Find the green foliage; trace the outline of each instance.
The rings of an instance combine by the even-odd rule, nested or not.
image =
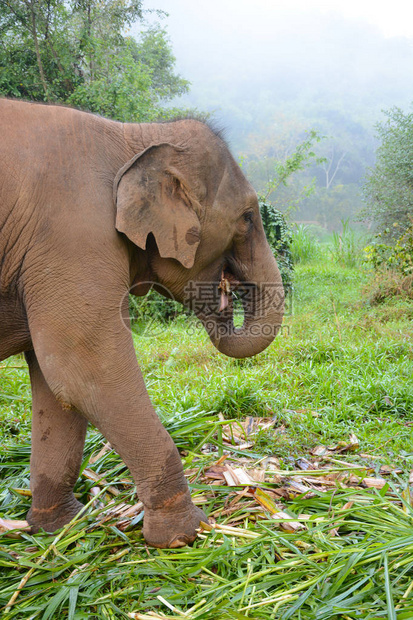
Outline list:
[[[176,96],[188,92],[189,82],[172,72],[175,62],[166,30],[159,28],[159,26],[151,26],[148,30],[141,32],[137,43],[132,40],[135,44],[133,54],[136,61],[146,68],[150,72],[151,78],[151,86],[153,90],[161,100],[169,100]]]
[[[149,121],[163,114],[161,103],[188,90],[188,82],[174,73],[175,60],[165,31],[157,26],[141,32],[138,42],[124,31],[143,15],[141,0],[68,0],[1,0],[0,29],[3,44],[0,48],[0,95],[20,97],[32,100],[62,102],[123,121]]]
[[[113,54],[107,56],[105,70],[101,72],[96,72],[93,80],[88,83],[83,81],[66,100],[69,104],[125,122],[132,122],[138,119],[142,122],[152,121],[158,114],[156,106],[156,98],[151,91],[151,74],[141,65],[135,62],[128,41],[124,47]]]
[[[377,153],[377,163],[371,171],[364,188],[364,194],[367,205],[361,215],[367,219],[372,219],[383,236],[394,242],[400,237],[400,232],[406,231],[411,225],[411,218],[413,214],[413,113],[406,113],[395,107],[386,112],[387,121],[377,124],[377,133],[381,143]],[[394,228],[393,223],[397,222],[398,226]]]
[[[385,229],[382,233],[378,233],[375,238],[376,242],[369,245],[365,248],[366,261],[377,271],[384,270],[392,270],[406,276],[413,274],[413,226],[412,226],[398,238],[394,244],[384,243],[383,236],[388,238],[392,236],[389,230]]]
[[[281,275],[284,287],[287,292],[292,289],[293,275],[293,263],[291,251],[291,243],[292,235],[290,226],[288,225],[284,215],[277,209],[263,196],[259,196],[259,206],[264,228],[268,242],[276,258]]]
[[[295,225],[292,232],[291,250],[292,258],[294,264],[305,263],[318,259],[321,255],[321,248],[320,244],[314,235],[312,229],[309,225]]]

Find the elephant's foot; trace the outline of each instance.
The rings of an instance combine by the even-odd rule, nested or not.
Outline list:
[[[33,533],[37,533],[41,529],[49,533],[52,533],[69,523],[78,513],[84,506],[73,497],[71,500],[63,504],[56,504],[48,508],[41,508],[31,507],[27,515],[27,520]]]
[[[160,548],[171,548],[182,547],[193,542],[197,535],[196,529],[199,528],[201,520],[208,523],[208,519],[202,510],[193,504],[190,497],[189,490],[184,493],[176,495],[170,499],[161,507],[154,509],[145,508],[143,532],[144,537],[148,545]]]

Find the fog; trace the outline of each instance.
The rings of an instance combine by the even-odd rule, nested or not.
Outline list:
[[[336,185],[345,186],[346,199],[335,218],[326,211],[322,217],[305,201],[306,219],[316,218],[325,225],[336,224],[340,215],[352,214],[360,206],[359,189],[368,166],[374,165],[374,123],[384,118],[382,110],[396,105],[408,110],[413,97],[413,22],[408,15],[397,10],[401,4],[397,1],[384,11],[380,3],[370,4],[371,12],[360,10],[364,2],[308,2],[304,4],[296,0],[286,8],[279,2],[253,2],[227,0],[203,2],[151,0],[143,6],[169,11],[169,16],[162,19],[154,13],[147,15],[147,21],[160,23],[169,33],[180,74],[191,82],[190,93],[172,104],[209,112],[226,130],[235,155],[250,158],[269,157],[269,150],[285,159],[310,129],[316,128],[325,138],[320,146],[320,154],[337,160],[330,162],[333,170],[342,156],[333,184],[325,181],[325,166],[312,167],[311,175],[316,178],[317,187],[332,190]],[[251,180],[259,191],[265,183],[265,175],[255,174]],[[325,6],[336,7],[335,11],[327,10]]]

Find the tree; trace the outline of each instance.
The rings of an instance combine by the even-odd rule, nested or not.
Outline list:
[[[322,139],[315,130],[311,130],[301,142],[293,144],[289,132],[284,132],[279,141],[273,138],[261,144],[257,140],[263,159],[257,161],[255,156],[256,147],[254,143],[257,135],[250,136],[254,155],[249,160],[246,155],[243,159],[243,165],[247,164],[247,174],[250,178],[257,174],[260,181],[258,192],[259,206],[265,233],[270,246],[277,260],[285,290],[291,292],[293,269],[291,250],[291,229],[286,219],[290,212],[296,208],[303,198],[312,192],[314,186],[311,182],[307,185],[299,184],[298,191],[291,192],[289,183],[292,177],[308,168],[315,161],[319,161],[313,147]]]
[[[364,196],[366,205],[362,212],[362,217],[373,221],[380,232],[389,238],[396,240],[412,226],[413,208],[413,113],[405,113],[399,108],[395,107],[385,112],[387,120],[377,125],[377,131],[381,144],[377,151],[377,161],[375,167],[371,170],[364,187]]]
[[[0,0],[0,95],[20,97],[37,101],[51,101],[67,103],[123,121],[149,121],[164,113],[162,103],[188,90],[188,82],[174,73],[175,60],[165,31],[158,26],[142,32],[138,41],[124,34],[126,29],[143,16],[141,0]]]
[[[279,210],[285,213],[295,210],[303,199],[312,193],[314,186],[312,179],[297,179],[297,173],[303,172],[315,163],[321,163],[325,159],[320,159],[314,151],[314,147],[323,138],[314,130],[309,130],[304,139],[295,136],[294,142],[287,132],[278,141],[274,136],[270,136],[270,140],[263,140],[259,153],[260,157],[255,154],[255,146],[256,136],[252,135],[249,140],[253,150],[251,154],[242,157],[242,163],[247,176],[265,202],[271,200]],[[294,184],[289,183],[294,175]]]

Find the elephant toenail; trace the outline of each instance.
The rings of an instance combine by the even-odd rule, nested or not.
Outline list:
[[[169,544],[169,548],[177,548],[185,546],[189,544],[190,540],[188,536],[184,535],[177,535]]]

